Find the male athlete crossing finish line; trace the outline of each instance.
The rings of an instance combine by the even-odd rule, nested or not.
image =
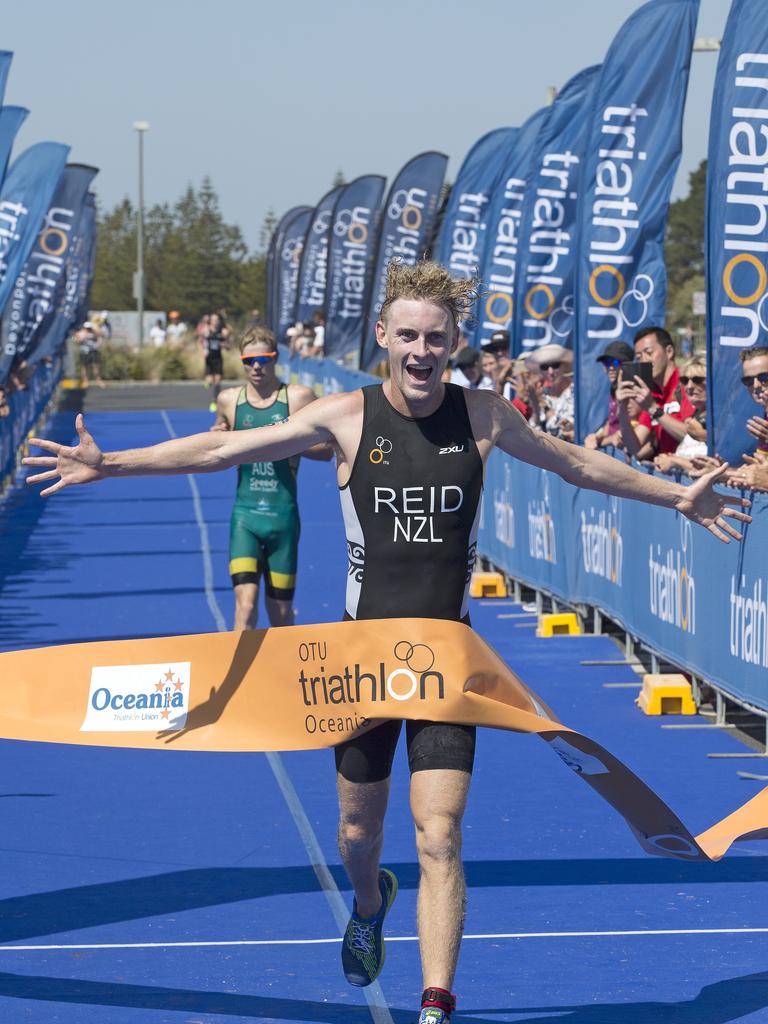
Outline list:
[[[742,536],[728,519],[749,522],[749,500],[717,493],[712,487],[728,470],[721,465],[689,487],[638,472],[610,457],[532,430],[512,405],[491,391],[467,391],[440,380],[458,340],[458,326],[473,296],[474,282],[454,279],[439,265],[426,261],[411,268],[390,264],[385,301],[376,328],[377,341],[389,354],[390,379],[383,384],[321,398],[275,426],[200,434],[142,449],[102,453],[78,416],[79,446],[72,448],[41,439],[31,442],[52,454],[23,460],[43,470],[28,481],[49,483],[43,494],[109,477],[218,471],[245,462],[286,459],[324,441],[334,446],[349,555],[346,617],[354,619],[421,617],[467,621],[467,592],[474,556],[484,464],[494,446],[512,456],[554,473],[577,486],[674,509],[725,542]],[[446,1024],[456,1003],[451,993],[464,921],[465,888],[461,858],[461,825],[474,757],[474,727],[408,720],[406,732],[419,865],[418,927],[424,986],[420,1024]],[[391,763],[402,722],[390,721],[335,748],[340,812],[339,849],[354,890],[354,908],[343,942],[343,968],[351,984],[368,985],[377,977],[384,960],[383,920],[396,894],[396,879],[380,863]]]

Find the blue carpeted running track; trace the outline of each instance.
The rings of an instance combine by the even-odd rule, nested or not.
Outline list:
[[[415,932],[416,865],[402,752],[396,764],[383,861],[399,875],[401,892],[388,919],[388,958],[379,985],[367,994],[346,985],[339,967],[339,937],[350,896],[335,846],[336,810],[332,752],[232,755],[69,747],[2,741],[0,786],[0,1021],[38,1024],[187,1024],[236,1021],[407,1024],[416,1021],[420,978]],[[464,837],[469,906],[458,978],[456,1024],[549,1021],[567,1024],[711,1024],[768,1022],[767,928],[763,900],[768,893],[768,857],[764,843],[741,846],[719,864],[691,864],[643,856],[622,821],[586,787],[579,784],[539,740],[482,732]],[[16,491],[0,508],[0,649],[11,649],[96,639],[215,631],[232,625],[232,600],[227,571],[228,520],[234,489],[233,472],[208,476],[112,481],[42,500],[31,489]],[[603,637],[535,639],[534,620],[510,602],[474,602],[473,624],[567,722],[605,744],[657,790],[699,832],[750,796],[761,784],[738,779],[737,762],[706,759],[708,751],[738,750],[737,741],[721,730],[665,730],[634,708],[635,690],[602,685],[638,680],[627,666],[583,666],[583,660],[618,658],[614,643]],[[340,618],[347,557],[332,466],[304,461],[299,477],[303,516],[297,608],[300,623]],[[104,448],[132,447],[207,428],[209,417],[201,412],[93,413],[88,424]],[[72,415],[58,414],[48,435],[71,440]]]

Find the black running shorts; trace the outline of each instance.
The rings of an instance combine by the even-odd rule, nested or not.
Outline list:
[[[472,773],[477,729],[473,726],[425,721],[406,721],[406,736],[410,772],[438,769],[452,769]],[[391,719],[371,731],[335,746],[336,769],[348,782],[359,783],[381,782],[389,777],[395,750],[403,722]]]

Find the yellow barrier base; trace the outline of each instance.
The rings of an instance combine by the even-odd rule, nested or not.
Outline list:
[[[541,615],[536,635],[540,637],[549,637],[563,635],[581,635],[581,630],[575,613],[555,613]]]
[[[691,684],[682,674],[646,674],[643,678],[643,687],[636,702],[644,713],[648,715],[675,714],[680,715],[695,715],[697,710],[692,694]]]
[[[502,574],[493,572],[476,572],[472,574],[470,585],[470,596],[474,598],[503,598],[507,596],[506,586],[504,578]]]

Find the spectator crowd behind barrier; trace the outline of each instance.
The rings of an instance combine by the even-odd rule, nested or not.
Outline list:
[[[477,551],[508,575],[562,599],[599,608],[658,653],[745,702],[768,710],[768,495],[753,494],[753,523],[746,529],[743,544],[724,545],[707,532],[672,511],[575,488],[556,476],[516,461],[495,450],[486,467],[482,511]],[[347,390],[378,381],[376,377],[342,368],[331,360],[294,359],[291,363],[292,378],[314,388],[318,394]]]
[[[4,390],[0,398],[0,493],[11,480],[21,457],[23,445],[28,434],[46,412],[62,374],[62,359],[60,355],[50,360],[38,363],[29,377],[11,390]]]

